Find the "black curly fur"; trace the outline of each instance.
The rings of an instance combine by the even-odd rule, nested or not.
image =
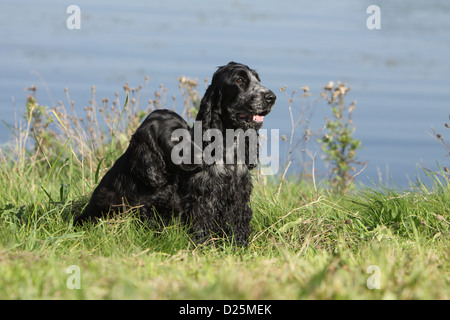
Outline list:
[[[182,186],[181,190],[186,192],[183,197],[181,203],[189,221],[195,236],[200,243],[211,237],[232,236],[235,242],[240,245],[246,245],[252,231],[250,224],[252,217],[252,211],[250,207],[250,198],[252,190],[252,178],[249,171],[257,165],[249,161],[249,145],[246,139],[246,156],[245,163],[239,164],[235,159],[234,163],[226,163],[225,154],[222,163],[204,164],[201,171],[190,174],[187,180],[181,181]],[[214,74],[211,85],[207,89],[200,106],[196,121],[201,121],[203,134],[209,129],[219,129],[225,138],[227,129],[253,129],[257,131],[262,125],[262,121],[253,121],[250,116],[255,115],[265,116],[270,112],[274,104],[276,97],[274,93],[261,85],[258,74],[247,66],[233,62],[219,68]],[[249,114],[248,118],[241,116]],[[207,141],[202,146],[209,145]]]
[[[169,222],[174,212],[178,214],[181,210],[180,199],[177,192],[180,172],[185,170],[189,171],[195,169],[199,165],[189,164],[174,165],[171,160],[171,152],[174,146],[180,142],[171,140],[172,132],[176,129],[190,129],[186,122],[174,112],[167,110],[155,110],[145,119],[132,137],[129,146],[123,155],[119,158],[105,175],[95,189],[88,204],[80,216],[74,219],[74,224],[81,224],[87,220],[94,220],[108,214],[113,214],[123,210],[123,208],[138,207],[142,218],[153,221],[157,211],[160,221]]]
[[[238,245],[246,245],[251,231],[252,211],[249,204],[252,190],[252,178],[249,171],[256,166],[258,146],[253,146],[256,151],[255,161],[251,161],[250,140],[245,140],[245,162],[239,162],[237,155],[237,144],[234,144],[234,157],[230,163],[224,151],[221,161],[210,163],[193,161],[195,156],[193,151],[189,160],[176,165],[171,157],[173,148],[178,142],[170,138],[175,129],[191,130],[185,121],[177,114],[168,110],[156,110],[147,117],[132,137],[128,148],[105,175],[93,193],[88,204],[80,216],[75,219],[75,224],[80,224],[87,220],[93,220],[107,214],[116,213],[124,206],[139,207],[141,217],[153,222],[156,214],[159,221],[168,222],[174,215],[180,215],[182,221],[189,223],[197,241],[203,242],[212,237],[231,236]],[[261,117],[267,115],[273,107],[276,97],[273,92],[261,85],[258,74],[247,66],[230,61],[228,65],[221,67],[214,73],[211,85],[207,89],[200,106],[196,121],[197,125],[201,121],[201,136],[203,151],[212,141],[204,141],[203,137],[208,137],[208,130],[217,129],[223,136],[223,150],[226,150],[226,129],[238,130],[238,136],[250,129],[257,131],[262,125]],[[252,118],[259,115],[259,119]]]

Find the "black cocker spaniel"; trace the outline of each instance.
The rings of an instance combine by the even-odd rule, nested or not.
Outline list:
[[[80,216],[76,218],[75,223],[80,223],[88,219],[98,218],[105,214],[118,211],[125,204],[139,207],[141,216],[154,221],[156,212],[159,220],[169,221],[173,215],[180,215],[182,221],[189,223],[196,242],[203,242],[214,237],[228,237],[238,245],[247,245],[251,230],[252,211],[250,207],[250,197],[252,190],[252,178],[249,171],[257,166],[258,158],[258,131],[262,126],[264,116],[270,112],[276,100],[275,94],[260,84],[260,79],[257,73],[245,65],[231,62],[215,71],[211,83],[202,99],[194,127],[190,128],[184,120],[175,113],[167,110],[156,110],[147,117],[132,137],[128,148],[105,175],[93,193],[88,205]],[[175,146],[183,141],[191,150],[180,162],[180,154],[174,151]],[[178,136],[173,134],[176,129],[181,129],[188,134]]]

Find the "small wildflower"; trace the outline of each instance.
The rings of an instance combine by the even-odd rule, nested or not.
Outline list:
[[[338,88],[340,94],[343,95],[344,95],[348,92],[348,88],[341,86],[340,88],[339,86],[339,90]]]
[[[330,81],[325,87],[324,85],[324,89],[327,90],[332,90],[334,86],[334,82]]]

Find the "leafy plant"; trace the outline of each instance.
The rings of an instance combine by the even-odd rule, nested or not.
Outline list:
[[[343,192],[347,190],[351,183],[355,175],[351,173],[356,172],[355,165],[365,165],[357,160],[355,151],[361,148],[361,140],[355,139],[353,135],[355,128],[352,118],[352,114],[356,104],[354,100],[347,109],[344,101],[344,97],[351,89],[344,83],[338,82],[336,88],[333,82],[330,83],[324,87],[325,92],[322,94],[328,99],[328,103],[331,107],[333,117],[326,120],[326,130],[320,142],[323,150],[326,154],[325,161],[331,162],[330,178],[330,182],[337,192]]]
[[[40,148],[43,153],[43,148],[49,147],[51,143],[52,134],[47,130],[49,126],[53,121],[47,114],[48,108],[47,106],[40,105],[37,101],[35,94],[37,89],[35,85],[30,90],[33,92],[27,96],[26,105],[25,120],[27,121],[29,129],[29,133],[34,141],[34,147],[35,151]]]

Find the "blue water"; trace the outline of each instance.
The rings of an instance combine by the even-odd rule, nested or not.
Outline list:
[[[0,119],[13,124],[15,113],[23,112],[26,95],[24,88],[34,84],[38,85],[38,101],[42,104],[54,105],[60,100],[66,101],[64,88],[69,87],[71,98],[79,108],[89,104],[91,86],[96,85],[97,97],[112,97],[116,91],[123,95],[122,86],[127,81],[132,87],[143,83],[146,75],[150,77],[149,99],[161,82],[168,90],[168,96],[177,95],[177,104],[181,104],[177,78],[182,75],[200,79],[200,93],[204,92],[202,79],[210,78],[216,67],[232,60],[247,64],[259,72],[263,84],[277,93],[278,99],[273,112],[266,117],[264,127],[268,129],[280,129],[281,134],[291,134],[287,98],[279,89],[285,85],[287,94],[308,84],[313,98],[317,97],[322,87],[330,81],[346,81],[352,89],[347,97],[347,102],[358,101],[353,117],[356,128],[355,136],[362,140],[364,149],[358,151],[359,160],[368,162],[367,168],[357,177],[363,183],[394,180],[397,185],[405,187],[415,178],[421,160],[433,170],[437,169],[436,161],[449,167],[450,159],[436,141],[426,133],[433,126],[450,141],[450,132],[444,128],[444,122],[449,122],[450,106],[450,2],[445,0],[379,1],[344,0],[336,1],[243,1],[125,1],[75,1],[81,10],[81,30],[69,30],[66,26],[66,9],[74,1],[23,1],[3,0],[0,5]],[[367,6],[377,3],[381,9],[381,30],[369,30],[366,26]],[[326,116],[330,116],[329,107],[322,102],[315,107],[310,125],[312,130],[320,130]],[[0,143],[8,141],[10,134],[6,126],[0,126]],[[312,143],[305,148],[317,153],[317,162],[320,169],[320,153],[316,144]],[[306,102],[296,94],[294,102],[296,113]],[[293,168],[293,173],[303,159],[300,154]],[[48,87],[47,91],[41,77]]]

